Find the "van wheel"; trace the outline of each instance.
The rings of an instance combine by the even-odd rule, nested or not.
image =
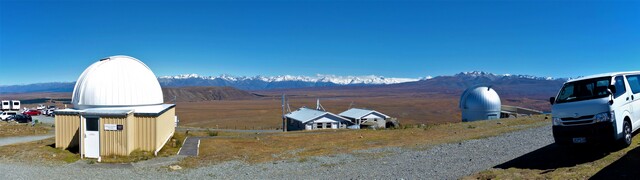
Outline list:
[[[623,147],[627,147],[631,145],[632,141],[632,137],[631,126],[629,122],[630,121],[624,121],[623,126],[623,136],[622,143]]]

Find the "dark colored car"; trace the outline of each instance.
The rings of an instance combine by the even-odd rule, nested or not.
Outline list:
[[[7,120],[10,121],[12,120],[17,122],[20,123],[28,123],[32,121],[32,117],[30,115],[20,114],[16,114],[18,115],[14,115],[8,118]]]
[[[34,116],[41,115],[41,112],[37,110],[32,110],[34,109],[30,110],[29,110],[23,113],[23,114],[31,116]]]

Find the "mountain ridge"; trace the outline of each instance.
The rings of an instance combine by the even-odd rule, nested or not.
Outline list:
[[[289,75],[273,76],[255,76],[251,77],[243,76],[233,76],[224,74],[217,76],[202,76],[195,74],[187,74],[172,76],[162,76],[157,78],[162,87],[178,87],[201,86],[228,86],[244,90],[261,90],[280,89],[303,88],[325,87],[348,86],[368,86],[391,85],[398,85],[432,81],[445,78],[456,78],[465,81],[476,81],[481,78],[490,81],[505,80],[522,81],[526,80],[563,81],[563,82],[573,78],[562,78],[542,77],[527,75],[497,74],[481,71],[469,71],[447,76],[437,76],[435,77],[427,76],[423,78],[388,78],[381,76],[372,75],[364,76],[342,76],[317,74],[316,76],[293,76]],[[23,85],[8,85],[0,86],[0,94],[5,93],[51,92],[72,92],[76,82],[52,82],[50,83],[39,83]],[[435,86],[439,83],[433,83]]]

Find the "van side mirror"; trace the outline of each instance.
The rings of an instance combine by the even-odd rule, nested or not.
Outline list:
[[[556,99],[554,98],[556,97],[550,97],[549,101],[552,106],[554,104]]]
[[[608,88],[611,92],[613,94],[617,93],[616,92],[616,86],[614,85],[609,85]]]

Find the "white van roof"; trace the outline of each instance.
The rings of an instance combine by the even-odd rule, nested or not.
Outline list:
[[[589,79],[602,77],[606,77],[622,75],[635,74],[640,74],[640,71],[629,71],[625,72],[614,72],[606,73],[591,75],[574,79],[567,81],[568,82],[580,81],[581,80]]]

